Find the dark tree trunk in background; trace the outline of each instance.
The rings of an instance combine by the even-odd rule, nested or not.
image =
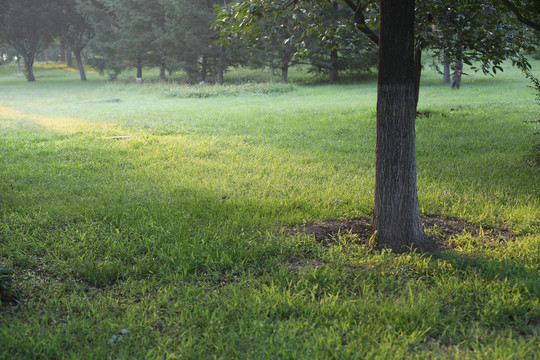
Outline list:
[[[375,185],[374,229],[378,243],[397,252],[403,252],[412,247],[430,251],[434,247],[430,239],[425,235],[421,221],[418,201],[415,150],[415,81],[414,18],[415,0],[381,0],[380,17],[378,91],[377,112],[376,176]]]
[[[66,52],[66,63],[67,67],[72,68],[73,66],[73,64],[72,53],[70,49],[67,49]]]
[[[24,64],[24,68],[27,81],[32,82],[36,80],[34,74],[33,69],[34,57],[32,56],[28,56],[23,58]]]
[[[80,77],[81,81],[85,81],[87,80],[84,67],[83,65],[81,53],[80,51],[75,51],[74,54],[76,59],[77,65],[80,75]]]
[[[165,82],[166,79],[165,74],[166,70],[165,63],[161,63],[160,66],[160,70],[159,81],[161,82]]]
[[[217,77],[217,81],[219,85],[223,85],[224,81],[224,71],[226,59],[225,58],[226,54],[225,53],[225,49],[223,45],[221,45],[220,48],[218,63]]]
[[[60,40],[60,45],[59,43],[60,49],[60,61],[61,63],[65,63],[66,61],[66,43],[63,37],[61,37]]]
[[[446,63],[442,66],[444,66],[443,71],[443,82],[446,83],[450,83],[450,65],[447,63]]]
[[[285,51],[283,51],[281,61],[281,71],[282,75],[281,79],[281,83],[286,84],[288,83],[288,74],[290,55]]]
[[[21,72],[20,56],[21,55],[17,55],[17,62],[16,60],[17,66],[17,73],[20,74]]]
[[[444,52],[443,57],[443,81],[445,84],[450,83],[450,67],[449,63],[450,61],[446,53],[447,52]]]
[[[338,81],[339,76],[338,65],[338,53],[337,49],[333,49],[330,56],[331,62],[331,66],[329,76],[329,82],[332,84]]]
[[[142,69],[143,65],[142,64],[142,60],[140,56],[137,59],[137,73],[136,75],[137,81],[142,81]]]
[[[463,62],[460,60],[456,60],[452,67],[453,73],[452,75],[451,86],[452,89],[459,89],[461,84],[462,70],[463,66]]]
[[[208,58],[205,54],[202,59],[201,74],[201,80],[204,82],[206,82],[208,69]]]

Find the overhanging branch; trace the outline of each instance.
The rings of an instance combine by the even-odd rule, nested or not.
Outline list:
[[[373,42],[378,45],[379,41],[378,35],[371,29],[367,26],[365,17],[363,11],[365,8],[360,1],[356,4],[351,0],[343,0],[354,12],[354,20],[359,30],[369,38]]]
[[[533,21],[523,16],[522,14],[516,6],[508,0],[500,0],[503,4],[505,6],[513,13],[516,15],[517,20],[530,27],[536,29],[534,30],[540,31],[540,24]]]

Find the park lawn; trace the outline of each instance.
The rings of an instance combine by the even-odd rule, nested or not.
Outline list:
[[[309,359],[377,358],[386,359],[435,358],[534,359],[539,349],[540,291],[540,172],[528,156],[538,138],[530,121],[539,115],[533,92],[520,72],[511,68],[493,78],[472,73],[464,79],[462,89],[452,92],[434,71],[427,68],[423,78],[417,123],[418,191],[422,215],[466,224],[468,229],[447,239],[437,226],[428,230],[446,245],[436,254],[395,254],[371,248],[354,234],[340,233],[324,241],[289,229],[328,220],[369,219],[373,208],[376,81],[353,84],[308,86],[274,84],[201,85],[109,83],[91,72],[87,83],[78,82],[78,74],[55,65],[37,67],[35,83],[26,83],[10,66],[0,67],[0,262],[12,269],[19,303],[5,301],[0,309],[0,358],[80,359],[272,358]],[[540,61],[532,62],[537,75]]]

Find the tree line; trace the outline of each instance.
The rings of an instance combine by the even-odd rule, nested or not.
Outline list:
[[[33,66],[36,56],[52,43],[57,44],[63,54],[74,57],[82,80],[86,79],[83,60],[102,73],[106,73],[113,79],[124,69],[135,66],[138,79],[142,79],[144,66],[160,68],[160,80],[165,81],[167,73],[183,69],[193,81],[206,81],[209,77],[221,84],[227,68],[239,66],[268,67],[281,71],[282,82],[288,82],[288,69],[294,64],[308,64],[312,71],[327,74],[331,83],[337,81],[341,71],[367,70],[377,64],[379,0],[333,0],[317,1],[309,0],[239,1],[219,0],[52,0],[43,1],[25,0],[0,0],[0,40],[2,53],[13,53],[22,58],[27,79],[34,82]],[[442,64],[448,83],[453,72],[452,87],[459,87],[463,64],[478,64],[478,69],[490,74],[501,69],[502,62],[508,58],[521,67],[528,67],[523,51],[530,51],[538,36],[531,30],[539,24],[537,2],[532,1],[515,3],[509,1],[458,0],[451,3],[443,0],[415,2],[415,77],[418,89],[422,67],[421,56],[428,48],[436,61],[432,64]]]
[[[361,41],[350,42],[345,50],[328,49],[315,34],[304,34],[302,42],[311,51],[305,56],[297,56],[297,44],[289,41],[299,29],[287,26],[287,15],[277,19],[261,18],[261,28],[267,29],[267,34],[256,40],[238,37],[219,42],[221,29],[214,26],[220,7],[228,7],[231,1],[215,0],[196,1],[192,0],[50,0],[38,2],[31,0],[0,0],[0,48],[2,53],[22,58],[27,81],[34,81],[33,65],[37,56],[52,44],[56,44],[62,54],[73,55],[80,73],[81,80],[86,80],[83,60],[102,73],[106,73],[114,80],[123,69],[133,67],[137,69],[137,78],[142,80],[144,67],[156,67],[160,69],[160,81],[165,81],[167,74],[182,69],[192,81],[206,81],[209,77],[221,84],[227,68],[241,66],[259,68],[266,67],[281,70],[283,82],[287,82],[288,68],[296,64],[308,64],[313,71],[328,73],[332,83],[338,79],[338,71],[355,71],[368,69],[376,64],[376,51]],[[327,14],[329,20],[348,15],[337,9],[328,9]],[[297,15],[289,14],[291,19]]]

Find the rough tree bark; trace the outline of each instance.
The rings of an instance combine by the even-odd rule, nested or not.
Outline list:
[[[425,235],[421,221],[418,201],[415,150],[415,93],[414,18],[415,0],[381,0],[380,15],[378,89],[377,112],[376,178],[375,185],[374,229],[378,243],[397,252],[401,252],[414,248],[428,251],[434,249],[434,243]]]

